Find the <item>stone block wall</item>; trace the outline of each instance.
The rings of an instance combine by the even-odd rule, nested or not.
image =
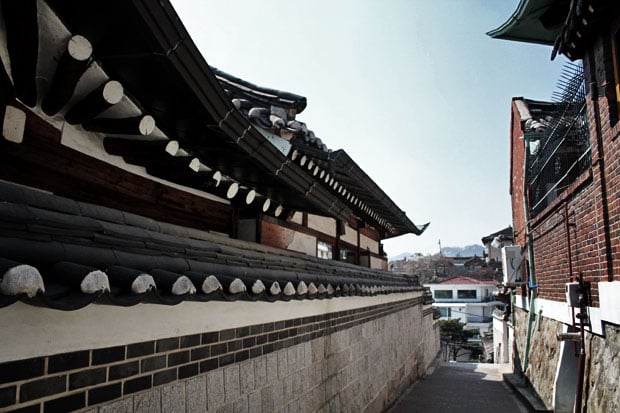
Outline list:
[[[618,372],[620,372],[620,326],[608,324],[605,327],[605,337],[586,333],[586,354],[584,390],[583,394],[584,408],[589,412],[606,413],[604,412],[620,411],[620,384]],[[556,377],[560,360],[560,342],[556,339],[556,334],[563,331],[564,324],[542,316],[540,320],[536,320],[533,325],[528,366],[526,373],[527,378],[542,400],[549,409],[553,408]],[[522,362],[525,355],[528,318],[529,313],[520,309],[515,310],[515,356]],[[572,348],[572,343],[565,344]]]
[[[584,398],[588,412],[605,412],[620,411],[620,326],[609,324],[605,326],[605,338],[589,335],[587,336],[586,355],[586,380],[583,398]]]
[[[382,411],[399,396],[406,387],[424,373],[439,350],[438,330],[432,316],[432,310],[420,297],[349,310],[215,331],[90,350],[83,350],[0,363],[0,410],[42,412],[79,410],[93,412],[196,412],[204,411],[245,412]]]
[[[559,342],[556,337],[557,333],[562,331],[562,324],[544,317],[533,322],[527,369],[525,373],[533,387],[549,410],[553,404],[554,384],[559,358],[558,354],[559,350]],[[515,311],[515,329],[514,333],[515,341],[515,350],[514,355],[520,359],[520,366],[522,365],[526,352],[526,343],[527,337],[529,312],[517,308]],[[538,323],[541,323],[539,328]]]

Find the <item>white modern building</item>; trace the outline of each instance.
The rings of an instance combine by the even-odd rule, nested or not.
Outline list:
[[[499,307],[503,308],[504,303],[496,300],[493,294],[498,288],[499,283],[494,280],[479,280],[464,276],[456,276],[438,283],[428,284],[423,285],[431,289],[434,300],[433,307],[438,308],[441,314],[441,319],[458,319],[465,324],[465,329],[478,329],[481,335],[488,332],[492,332],[493,322],[493,311]]]

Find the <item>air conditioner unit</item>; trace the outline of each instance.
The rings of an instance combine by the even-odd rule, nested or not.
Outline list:
[[[522,261],[520,246],[505,246],[501,248],[501,253],[504,285],[515,285],[524,283],[523,274],[520,266]]]

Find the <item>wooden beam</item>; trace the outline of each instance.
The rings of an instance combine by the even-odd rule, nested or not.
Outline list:
[[[73,95],[76,86],[79,80],[89,66],[92,53],[92,46],[88,40],[82,36],[76,35],[68,40],[65,51],[60,59],[53,77],[48,91],[42,102],[41,106],[43,111],[50,116],[52,116],[59,112],[69,101]]]
[[[75,104],[65,115],[65,120],[71,124],[78,124],[92,119],[110,107],[120,102],[123,96],[123,86],[118,82],[113,80],[109,80],[95,89],[80,101]]]
[[[17,1],[2,1],[1,4],[6,28],[7,48],[9,53],[11,72],[17,97],[26,105],[32,107],[36,106],[37,98],[36,76],[39,42],[37,7],[37,0],[21,0]]]
[[[3,127],[3,122],[6,110],[6,106],[15,98],[15,91],[12,83],[5,69],[3,62],[0,59],[0,131]]]
[[[16,144],[0,138],[0,179],[50,191],[58,195],[122,210],[149,217],[158,220],[184,226],[227,233],[231,230],[231,205],[213,201],[128,172],[122,169],[91,157],[60,144],[60,131],[21,105],[27,116],[25,134],[23,144]]]
[[[145,141],[127,139],[111,137],[104,137],[103,142],[104,148],[108,154],[147,160],[156,157],[171,157],[175,155],[178,150],[178,142],[173,140],[167,140]]]
[[[155,130],[155,121],[153,117],[149,115],[141,115],[141,116],[126,118],[97,118],[86,121],[82,123],[82,127],[86,130],[90,131],[107,133],[112,134],[133,135],[148,136]]]
[[[189,170],[188,172],[180,166],[173,170],[168,166],[166,167],[160,164],[160,167],[156,168],[152,166],[146,168],[148,173],[152,175],[178,184],[208,192],[213,192],[212,189],[219,186],[222,178],[221,174],[217,171],[213,172],[200,172],[196,173]]]

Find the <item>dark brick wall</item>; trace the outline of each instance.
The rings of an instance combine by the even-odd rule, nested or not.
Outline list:
[[[178,337],[173,337],[106,348],[80,351],[8,362],[0,364],[0,411],[11,411],[25,408],[46,412],[78,409],[107,402],[141,391],[208,372],[231,364],[258,357],[365,323],[424,303],[424,297],[412,299],[357,309],[217,331]],[[432,314],[427,310],[424,316]]]

